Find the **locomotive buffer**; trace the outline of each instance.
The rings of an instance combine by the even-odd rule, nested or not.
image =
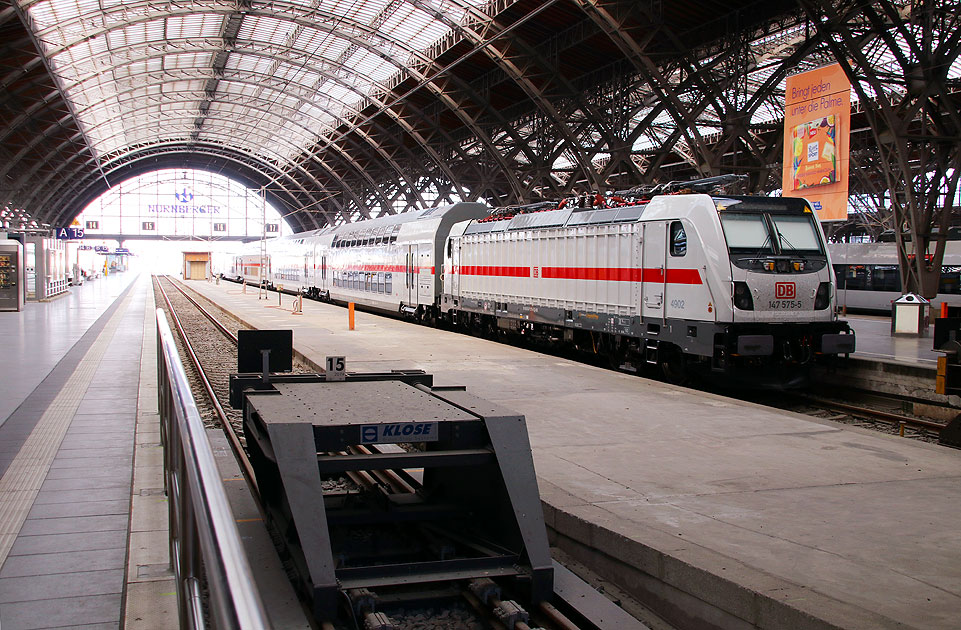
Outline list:
[[[508,586],[510,592],[534,605],[552,598],[553,570],[524,417],[499,409],[459,388],[430,388],[431,377],[418,371],[374,374],[326,375],[274,375],[266,385],[257,374],[231,375],[231,400],[242,405],[247,446],[265,507],[301,577],[301,585],[319,621],[334,621],[346,593],[356,611],[359,600],[399,602],[423,599],[431,593],[491,577]],[[401,490],[382,482],[375,490],[346,489],[331,480],[358,473],[380,474],[372,471],[393,471]],[[407,443],[409,451],[388,445]]]

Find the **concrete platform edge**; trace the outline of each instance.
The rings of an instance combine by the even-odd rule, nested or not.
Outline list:
[[[882,630],[912,628],[901,623],[769,574],[762,574],[734,559],[699,546],[676,540],[666,533],[653,530],[645,530],[643,543],[630,537],[639,535],[616,531],[618,520],[611,516],[605,524],[605,512],[593,506],[581,506],[593,513],[590,519],[553,504],[545,495],[558,497],[557,503],[567,503],[558,494],[572,498],[559,488],[540,480],[543,507],[550,543],[624,590],[668,622],[679,627],[733,630],[761,629],[826,630],[866,627]]]
[[[164,492],[163,448],[161,444],[158,403],[156,321],[152,279],[147,275],[146,280],[150,285],[147,290],[140,372],[137,422],[135,436],[133,485],[131,491],[131,510],[123,618],[120,626],[127,630],[159,630],[176,627],[179,619],[176,592],[176,582],[170,563],[167,501]]]

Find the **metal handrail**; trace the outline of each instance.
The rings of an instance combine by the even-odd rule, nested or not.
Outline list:
[[[163,310],[157,308],[158,346],[158,390],[162,440],[164,447],[165,487],[168,496],[171,560],[177,583],[180,627],[198,630],[209,627],[227,630],[256,630],[272,628],[256,586],[209,442]],[[207,586],[206,611],[202,600],[202,580]]]

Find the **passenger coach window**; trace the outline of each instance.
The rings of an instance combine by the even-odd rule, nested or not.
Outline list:
[[[880,291],[894,291],[899,292],[901,289],[901,283],[899,269],[897,266],[889,265],[874,265],[871,274],[871,290]]]
[[[671,244],[670,249],[671,256],[680,257],[685,255],[687,250],[687,240],[686,233],[682,224],[680,221],[673,221],[670,227],[670,240]]]
[[[835,265],[835,270],[837,281],[837,288],[858,291],[874,291],[897,292],[901,291],[901,282],[898,267],[891,265]]]
[[[939,293],[944,294],[957,294],[961,293],[961,267],[955,267],[943,266],[942,273],[939,285]]]

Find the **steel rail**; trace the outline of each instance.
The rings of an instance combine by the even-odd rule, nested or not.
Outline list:
[[[860,416],[900,425],[908,425],[920,427],[939,433],[947,424],[928,421],[888,412],[861,407],[844,403],[826,400],[810,395],[803,396],[803,398],[817,405],[826,407]]]
[[[191,296],[175,281],[168,275],[161,276],[166,279],[189,301],[218,328],[219,331],[236,344],[238,340],[237,336],[228,329],[218,320],[204,307]]]
[[[213,405],[235,457],[261,511],[262,507],[259,490],[252,466],[240,441],[239,437],[234,430],[203,368],[171,303],[167,294],[159,280],[161,277],[170,281],[167,276],[158,276],[158,286],[165,301],[171,317],[180,336],[190,359],[197,371],[201,381]],[[191,300],[209,319],[213,320],[212,316],[196,302]],[[217,322],[223,332],[236,343],[236,337],[231,335],[224,327]]]
[[[178,605],[181,627],[198,629],[206,627],[198,600],[200,579],[205,577],[209,592],[209,611],[216,627],[231,630],[265,630],[272,627],[257,589],[210,445],[178,352],[163,310],[158,308],[156,314],[158,337],[158,400],[164,449],[165,481],[170,504],[169,508],[172,564],[177,579]]]

